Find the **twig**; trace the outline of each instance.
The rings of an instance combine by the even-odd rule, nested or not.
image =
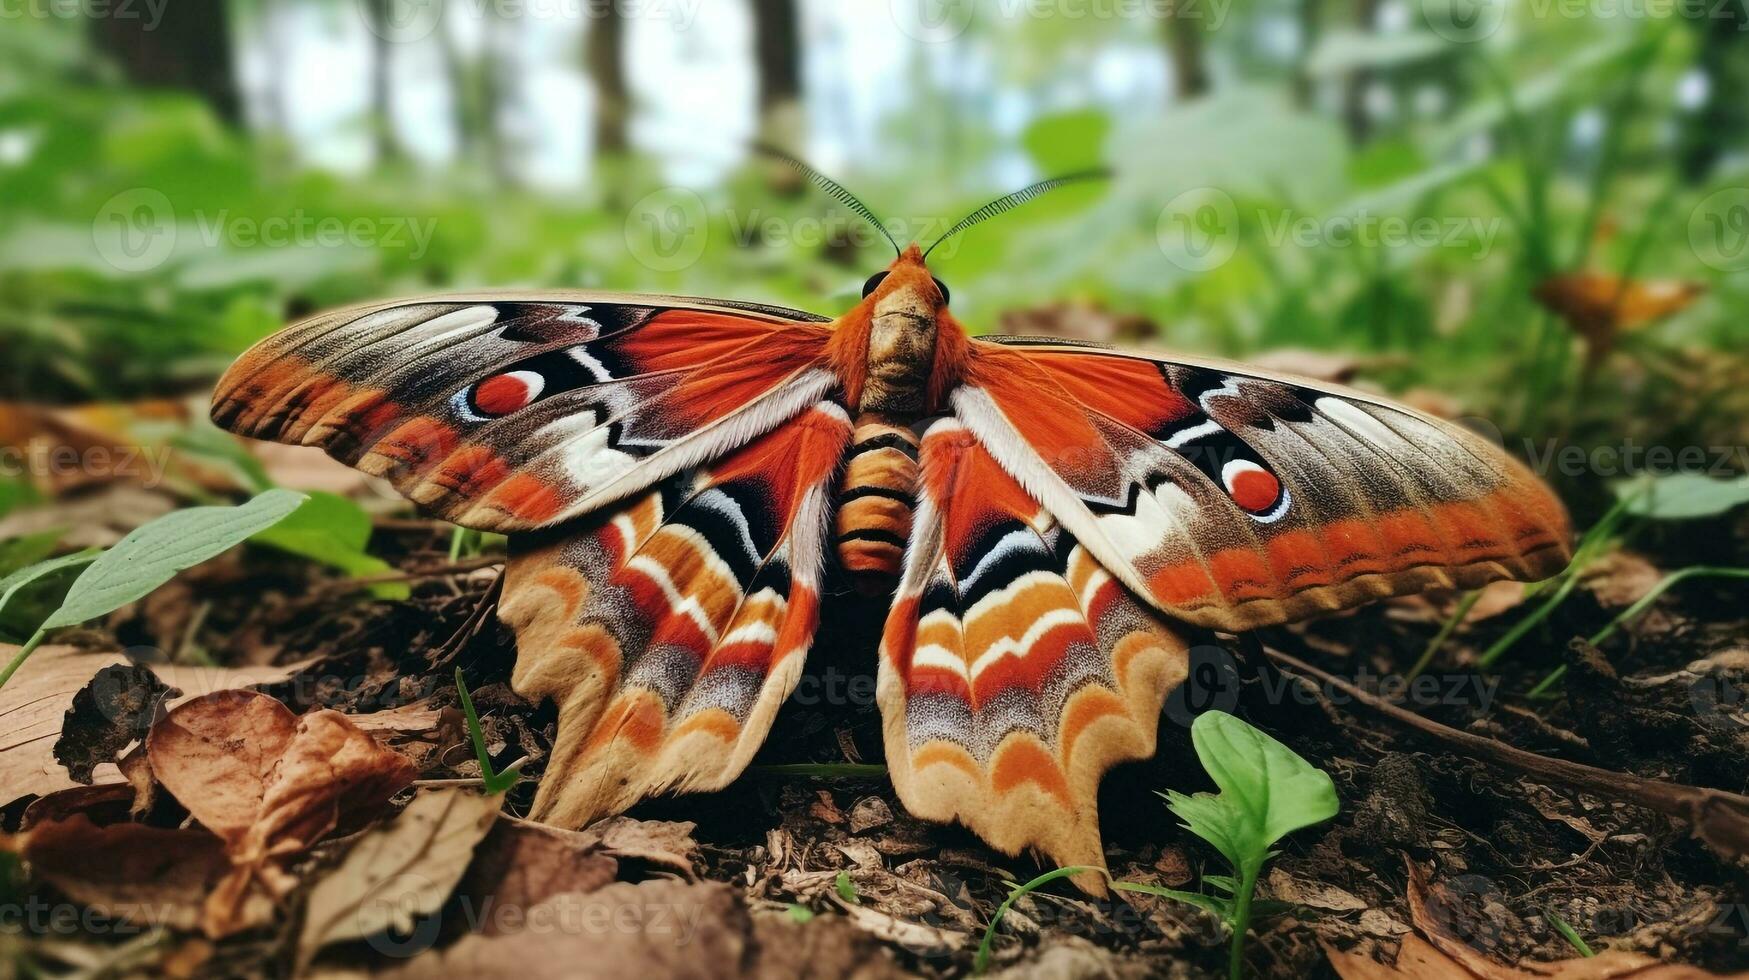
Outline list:
[[[1749,797],[1715,789],[1657,780],[1539,755],[1493,739],[1454,729],[1399,707],[1282,651],[1267,650],[1268,656],[1292,672],[1329,686],[1361,705],[1483,761],[1552,783],[1639,805],[1689,825],[1694,836],[1732,859],[1749,852]]]
[[[325,588],[332,592],[347,592],[372,585],[446,576],[473,571],[506,563],[506,555],[483,555],[472,558],[421,568],[405,569],[368,576],[353,577],[331,583]]]
[[[481,629],[486,619],[495,612],[503,590],[504,574],[501,570],[475,605],[462,626],[428,657],[428,662],[433,668],[445,666]]]

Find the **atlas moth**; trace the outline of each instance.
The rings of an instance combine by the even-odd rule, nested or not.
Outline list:
[[[217,386],[213,420],[244,436],[311,445],[389,482],[433,516],[511,537],[499,615],[517,634],[516,690],[558,704],[558,731],[531,816],[577,827],[660,792],[721,789],[745,770],[801,675],[825,592],[838,582],[892,598],[875,657],[886,761],[899,801],[918,818],[961,822],[1003,853],[1031,849],[1062,865],[1104,866],[1095,796],[1111,765],[1152,755],[1164,699],[1185,679],[1189,629],[1250,630],[1432,587],[1472,589],[1498,579],[1538,580],[1566,565],[1571,537],[1562,504],[1517,461],[1469,431],[1374,395],[1213,360],[1141,354],[1049,338],[973,337],[957,319],[922,247],[893,244],[897,258],[866,282],[861,300],[836,318],[740,301],[582,291],[444,296],[372,304],[321,314],[278,332],[243,355]],[[942,239],[1064,183],[1085,174],[1047,180],[978,209]],[[843,204],[885,230],[848,190],[785,156]],[[1104,882],[1090,873],[1075,880],[1096,893]]]

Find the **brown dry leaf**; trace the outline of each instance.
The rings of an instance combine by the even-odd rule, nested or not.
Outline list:
[[[1636,553],[1617,550],[1606,554],[1589,565],[1581,575],[1580,584],[1595,595],[1600,603],[1607,608],[1622,608],[1632,604],[1651,591],[1663,577],[1663,573],[1642,556]]]
[[[50,646],[39,648],[4,688],[0,688],[0,788],[6,803],[32,794],[41,796],[78,785],[55,758],[53,748],[61,733],[63,718],[77,695],[100,668],[126,663],[126,659],[116,654],[86,654],[68,647]],[[92,775],[96,782],[114,782],[120,779],[119,773],[101,769]],[[19,648],[0,644],[0,659],[10,659]]]
[[[419,794],[391,823],[369,832],[351,846],[340,865],[316,883],[308,895],[304,927],[297,946],[300,971],[324,946],[363,938],[391,929],[407,931],[416,919],[436,913],[467,870],[478,846],[497,818],[503,802],[502,795],[487,796],[470,790],[452,788]]]
[[[593,892],[617,880],[619,862],[602,848],[598,838],[586,831],[570,831],[504,816],[475,850],[474,860],[456,891],[474,912],[470,930],[489,937],[516,928],[515,917],[524,910],[562,894]]]
[[[128,659],[117,653],[90,653],[63,646],[46,646],[38,649],[4,688],[0,688],[0,805],[30,795],[43,796],[78,785],[55,757],[55,746],[63,735],[74,700],[103,668],[129,665]],[[279,681],[296,672],[298,666],[246,668],[208,668],[153,664],[152,673],[181,693],[165,702],[168,707],[212,690]],[[113,783],[123,778],[113,766],[93,760],[92,779],[97,784]],[[10,659],[18,647],[0,644],[0,662]]]
[[[147,741],[148,755],[156,779],[212,832],[228,840],[239,838],[258,821],[269,775],[287,749],[299,722],[296,715],[275,699],[253,692],[234,690],[213,693],[187,703],[154,726]]]
[[[1703,283],[1679,281],[1630,281],[1610,274],[1591,272],[1579,272],[1548,278],[1533,290],[1533,296],[1587,342],[1593,361],[1612,349],[1621,334],[1644,327],[1683,310],[1706,290]]]
[[[1397,597],[1386,601],[1391,618],[1402,621],[1429,623],[1442,625],[1452,617],[1468,592],[1442,590],[1434,592]],[[1521,605],[1525,600],[1525,586],[1522,582],[1498,581],[1486,585],[1466,615],[1460,628],[1496,617]]]
[[[1296,878],[1281,868],[1271,869],[1265,881],[1265,892],[1273,899],[1292,904],[1326,911],[1347,912],[1365,910],[1368,906],[1365,901],[1336,886],[1314,880]]]
[[[154,400],[127,404],[91,404],[79,406],[42,406],[19,403],[0,403],[0,444],[47,464],[28,468],[35,484],[52,497],[89,484],[123,480],[149,487],[161,481],[170,453],[168,446],[145,446],[132,432],[137,422],[162,423],[184,421],[189,413],[187,403],[171,400]]]
[[[1152,322],[1141,316],[1113,312],[1086,301],[1072,301],[1037,308],[1005,311],[999,320],[998,331],[1005,335],[1056,338],[1097,343],[1125,342],[1129,346],[1158,337],[1159,332]]]
[[[323,491],[345,496],[372,495],[399,501],[400,497],[387,483],[335,460],[320,448],[242,439],[249,453],[259,461],[275,484],[299,490]]]
[[[905,976],[876,942],[837,916],[821,916],[804,925],[777,918],[755,920],[733,888],[716,882],[684,883],[664,878],[635,883],[615,883],[590,893],[565,893],[518,911],[517,926],[492,935],[470,934],[439,952],[428,953],[377,976],[408,980],[461,976],[504,977],[513,973],[517,980],[565,980],[585,974],[593,980],[648,980],[653,977],[710,980],[726,976],[814,976],[877,980]]]
[[[1393,963],[1379,962],[1360,947],[1345,953],[1324,942],[1327,959],[1338,976],[1345,980],[1494,980],[1501,977],[1511,980],[1715,980],[1718,976],[1692,966],[1665,964],[1639,954],[1610,951],[1588,958],[1578,958],[1550,963],[1526,963],[1521,970],[1492,964],[1482,972],[1474,972],[1462,961],[1449,956],[1413,932],[1403,939]],[[1725,980],[1740,979],[1745,974],[1731,974]]]
[[[1337,974],[1345,980],[1581,980],[1703,980],[1714,975],[1694,967],[1665,964],[1642,954],[1614,951],[1548,963],[1524,962],[1515,967],[1494,962],[1455,934],[1441,909],[1461,900],[1444,891],[1437,883],[1430,884],[1423,869],[1409,860],[1408,900],[1415,932],[1404,937],[1392,964],[1377,961],[1363,948],[1343,952],[1325,943],[1326,956]],[[1749,974],[1730,975],[1740,980]]]
[[[605,849],[617,858],[636,860],[689,879],[695,878],[694,867],[699,858],[697,844],[691,835],[697,825],[690,822],[643,820],[622,816],[618,816],[595,822],[585,832],[598,838]]]
[[[249,691],[221,691],[183,704],[155,725],[146,742],[154,777],[201,823],[224,840],[234,870],[210,896],[203,928],[214,939],[242,928],[237,916],[257,886],[278,900],[297,883],[281,866],[340,826],[343,818],[354,824],[373,813],[417,775],[411,762],[362,731],[337,711],[321,710],[298,717],[269,696]]]
[[[110,547],[135,528],[176,509],[177,503],[169,494],[124,483],[117,483],[37,506],[16,509],[0,519],[0,540],[65,528],[60,545],[69,550],[90,547]]]
[[[157,924],[190,931],[198,926],[205,897],[230,868],[221,840],[201,828],[155,828],[123,820],[100,826],[84,812],[65,818],[36,824],[26,833],[23,853],[37,876],[73,900],[102,915],[117,918],[143,928]],[[270,921],[272,907],[263,898],[241,911],[241,918],[252,926]]]

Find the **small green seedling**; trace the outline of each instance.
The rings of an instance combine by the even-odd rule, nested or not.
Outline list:
[[[152,592],[181,571],[208,560],[283,520],[305,503],[305,495],[287,490],[270,490],[241,505],[195,507],[172,512],[139,527],[102,554],[79,553],[29,567],[0,580],[0,605],[25,585],[59,569],[89,563],[72,584],[58,609],[42,622],[0,674],[0,687],[4,686],[53,629],[76,625],[109,613]]]
[[[1011,907],[1021,898],[1040,887],[1053,881],[1076,874],[1088,872],[1106,875],[1105,869],[1091,866],[1070,866],[1052,870],[1021,884],[1010,883],[1010,894],[999,906],[992,916],[975,957],[973,968],[974,973],[982,973],[988,966],[991,957],[996,932]]]
[[[456,686],[466,722],[482,775],[482,779],[487,795],[495,795],[505,792],[521,779],[520,762],[513,764],[502,772],[495,772],[491,764],[482,727],[464,680],[462,669],[457,667],[455,673]]]
[[[841,899],[850,904],[859,904],[860,901],[856,887],[847,870],[840,870],[835,879],[835,888]]]
[[[1339,803],[1331,778],[1278,741],[1235,716],[1217,711],[1199,715],[1192,726],[1192,739],[1199,760],[1221,791],[1188,795],[1173,791],[1166,794],[1168,808],[1185,822],[1183,826],[1218,849],[1234,871],[1233,876],[1204,876],[1204,880],[1223,895],[1190,893],[1125,882],[1114,882],[1117,889],[1160,895],[1192,904],[1218,915],[1232,930],[1228,975],[1234,980],[1241,976],[1243,945],[1252,912],[1255,888],[1263,863],[1278,852],[1271,847],[1288,833],[1330,819],[1338,813]]]
[[[1544,917],[1559,934],[1583,957],[1588,958],[1595,957],[1596,953],[1571,925],[1551,910],[1544,910]]]
[[[815,912],[803,905],[791,902],[787,907],[787,911],[791,920],[797,923],[807,923],[815,917]]]

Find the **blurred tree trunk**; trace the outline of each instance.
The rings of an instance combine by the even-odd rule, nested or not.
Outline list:
[[[795,0],[751,0],[755,41],[755,60],[760,139],[787,148],[799,148],[803,137],[802,90],[802,60],[799,13]]]
[[[1198,18],[1181,16],[1184,0],[1168,4],[1160,22],[1173,76],[1173,100],[1180,102],[1191,100],[1206,94],[1210,87],[1206,58],[1206,39],[1204,29]]]
[[[261,30],[259,39],[268,67],[263,100],[267,129],[283,136],[291,134],[291,112],[286,86],[286,77],[289,71],[287,52],[289,41],[286,0],[263,0],[260,15]]]
[[[135,16],[121,16],[119,7],[88,20],[90,38],[94,47],[115,62],[129,82],[139,87],[179,89],[197,94],[226,124],[241,125],[241,103],[233,69],[233,51],[228,0],[172,0],[161,5],[156,23],[144,5],[129,8]]]
[[[1702,34],[1698,40],[1695,67],[1707,81],[1707,93],[1701,105],[1685,119],[1680,142],[1679,163],[1684,178],[1691,182],[1704,181],[1726,149],[1740,144],[1742,135],[1749,129],[1749,114],[1742,97],[1749,88],[1749,45],[1743,42],[1744,32],[1749,30],[1749,0],[1723,0],[1705,17],[1692,21]]]
[[[1349,73],[1344,84],[1342,111],[1345,126],[1351,143],[1358,146],[1367,142],[1372,133],[1372,123],[1366,103],[1368,91],[1377,76],[1372,69],[1358,68]],[[1356,0],[1355,17],[1356,28],[1362,33],[1371,35],[1375,30],[1381,0]]]
[[[493,175],[502,184],[513,185],[519,182],[512,158],[513,150],[507,137],[504,122],[505,111],[513,95],[503,55],[506,15],[501,4],[486,4],[484,16],[482,44],[477,68],[478,86],[484,154]]]
[[[1292,92],[1295,105],[1302,109],[1310,109],[1314,102],[1315,84],[1308,70],[1311,57],[1316,48],[1321,35],[1323,0],[1299,0],[1297,11],[1299,44],[1292,82]]]
[[[392,163],[401,160],[404,155],[395,133],[392,112],[392,85],[391,74],[393,46],[390,40],[390,5],[396,0],[365,0],[366,16],[371,17],[372,59],[370,75],[371,94],[370,103],[370,123],[376,160],[380,163]]]
[[[595,98],[594,121],[594,152],[598,158],[624,155],[629,148],[628,124],[630,93],[625,71],[626,20],[617,2],[603,2],[591,5],[591,16],[585,38],[585,63]]]

